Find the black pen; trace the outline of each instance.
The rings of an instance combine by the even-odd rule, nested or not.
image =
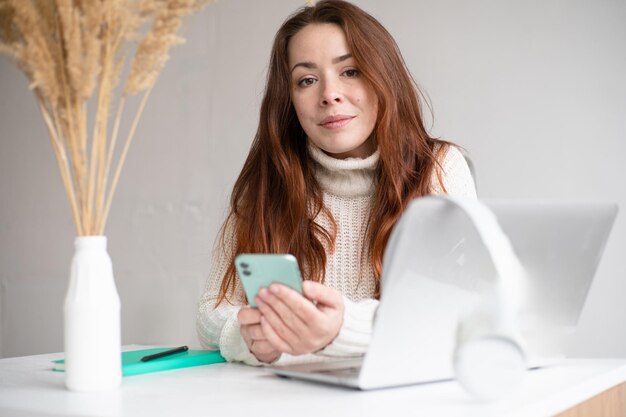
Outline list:
[[[180,347],[179,347],[168,350],[153,354],[145,356],[141,358],[141,361],[144,362],[164,357],[172,355],[177,353],[181,353],[186,351],[188,350],[188,346],[182,346]]]

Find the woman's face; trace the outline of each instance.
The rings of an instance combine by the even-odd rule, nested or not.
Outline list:
[[[343,30],[336,24],[310,24],[299,31],[291,39],[288,46],[288,57],[291,74],[291,97],[299,121],[310,140],[328,154],[336,158],[367,157],[375,151],[373,132],[377,117],[378,107],[377,97],[372,87],[362,76],[349,50]]]

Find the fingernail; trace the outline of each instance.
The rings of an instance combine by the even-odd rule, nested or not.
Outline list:
[[[268,294],[267,295],[267,290],[264,288],[263,288],[259,290],[257,295],[262,298],[266,298]]]
[[[255,303],[257,307],[261,307],[265,305],[264,304],[263,300],[259,297],[257,296],[254,301],[255,301]]]
[[[277,285],[274,284],[269,287],[269,288],[272,293],[277,294],[280,292],[280,287]]]

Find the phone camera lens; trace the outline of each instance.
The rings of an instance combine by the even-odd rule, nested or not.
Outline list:
[[[241,265],[240,266],[243,268],[248,268],[249,266],[247,263],[243,262],[239,264]]]
[[[244,270],[243,273],[243,275],[248,276],[252,275],[250,274],[252,273],[248,270]]]

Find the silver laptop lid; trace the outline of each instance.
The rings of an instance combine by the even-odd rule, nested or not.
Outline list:
[[[456,341],[456,327],[459,319],[471,309],[495,280],[495,270],[474,226],[459,209],[440,198],[427,197],[417,200],[409,206],[394,230],[384,257],[381,304],[377,314],[373,338],[364,362],[359,384],[364,388],[430,381],[453,377],[452,358]],[[569,336],[574,330],[617,212],[615,204],[536,202],[487,202],[527,272],[525,295],[521,300],[522,328],[531,364],[562,356]]]
[[[530,354],[534,355],[539,362],[546,358],[564,356],[575,330],[618,211],[617,205],[608,203],[570,202],[527,202],[493,201],[486,204],[494,212],[503,231],[509,236],[515,252],[526,271],[528,295],[521,306],[521,323]]]

